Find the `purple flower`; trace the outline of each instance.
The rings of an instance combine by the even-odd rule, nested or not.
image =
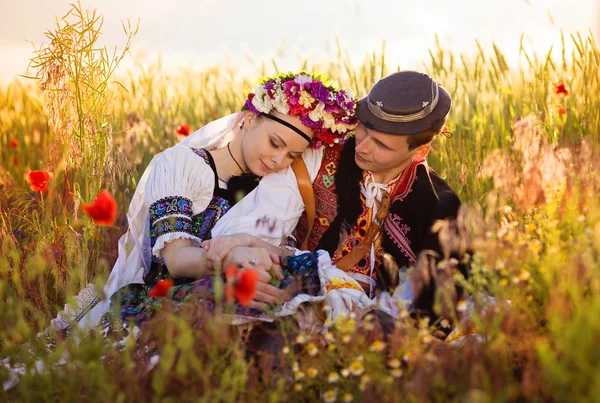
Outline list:
[[[297,92],[293,95],[289,95],[288,98],[288,104],[290,105],[294,105],[298,104],[298,102],[300,98],[300,96],[298,92]]]
[[[258,111],[252,103],[250,99],[247,99],[244,104],[245,108],[253,112],[258,115],[260,115],[260,111]]]
[[[330,97],[330,91],[320,82],[316,81],[312,83],[312,87],[310,92],[311,96],[316,99],[325,103],[329,101]]]
[[[264,86],[265,90],[269,91],[275,88],[275,82],[273,81],[268,81]]]
[[[300,116],[300,119],[303,124],[308,127],[314,130],[317,130],[321,128],[322,124],[322,122],[320,121],[315,122],[307,116]]]
[[[326,105],[324,109],[329,113],[333,115],[334,114],[338,114],[342,109],[336,104],[332,104],[334,105]]]
[[[298,92],[299,88],[298,84],[297,84],[292,80],[291,80],[283,83],[284,89],[284,93],[288,95],[295,94]]]

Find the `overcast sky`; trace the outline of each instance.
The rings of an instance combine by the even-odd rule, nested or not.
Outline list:
[[[560,28],[567,33],[578,31],[587,34],[588,28],[600,33],[600,0],[345,0],[84,0],[83,5],[94,7],[105,16],[103,41],[110,45],[121,44],[124,37],[120,21],[127,18],[141,20],[140,31],[134,42],[134,49],[144,49],[151,55],[161,51],[168,65],[190,65],[197,69],[223,61],[226,54],[243,69],[246,64],[244,54],[249,51],[257,61],[269,60],[280,49],[286,50],[279,65],[285,70],[298,69],[298,54],[323,58],[333,57],[337,36],[355,60],[362,60],[368,53],[381,48],[382,41],[387,40],[386,57],[390,63],[406,68],[419,67],[428,56],[427,50],[434,45],[436,32],[447,49],[469,53],[474,51],[476,38],[486,47],[495,41],[512,61],[516,61],[521,33],[525,33],[529,46],[544,52],[552,45],[560,46]],[[5,82],[16,74],[25,72],[32,47],[25,41],[44,41],[43,32],[53,27],[54,16],[64,14],[69,8],[67,0],[0,0],[0,81]]]

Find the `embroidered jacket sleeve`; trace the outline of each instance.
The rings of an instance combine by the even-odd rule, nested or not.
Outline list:
[[[187,147],[173,147],[164,151],[160,156],[153,171],[148,179],[145,189],[145,202],[149,206],[150,234],[153,244],[152,253],[159,258],[166,243],[175,239],[191,239],[194,245],[199,246],[201,241],[192,231],[192,217],[204,211],[212,199],[214,187],[214,173],[204,160]]]

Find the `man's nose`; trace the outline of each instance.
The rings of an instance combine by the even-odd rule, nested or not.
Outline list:
[[[370,140],[367,135],[361,139],[357,139],[356,142],[355,151],[359,153],[367,153],[369,152],[370,144]]]

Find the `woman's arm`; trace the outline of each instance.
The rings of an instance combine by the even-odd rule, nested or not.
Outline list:
[[[232,235],[216,237],[216,238],[202,242],[202,246],[206,252],[206,259],[211,265],[218,264],[223,264],[230,252],[237,247],[263,248],[269,253],[281,257],[286,257],[292,253],[292,251],[288,249],[273,245],[255,236],[247,234],[236,234]]]
[[[176,278],[202,278],[213,274],[212,269],[212,265],[208,264],[205,250],[199,247],[193,246],[191,239],[175,239],[165,244],[161,252],[164,261],[171,275]]]

